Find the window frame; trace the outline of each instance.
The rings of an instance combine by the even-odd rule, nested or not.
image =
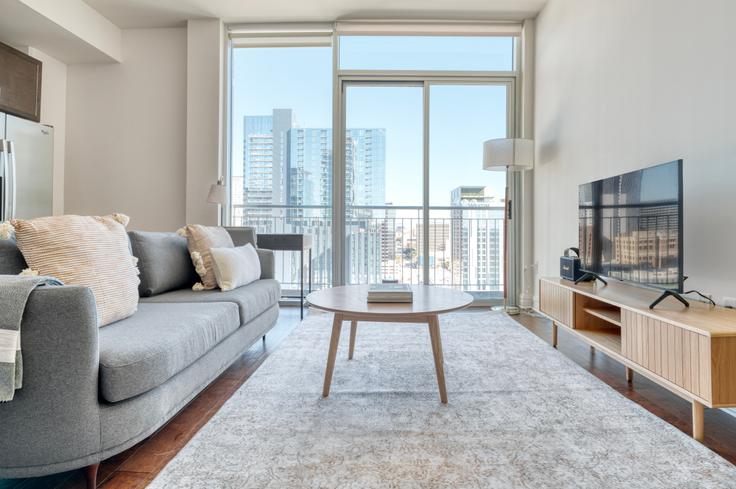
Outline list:
[[[345,243],[345,169],[344,148],[345,118],[344,87],[346,83],[367,83],[412,82],[424,85],[424,160],[425,172],[424,193],[428,192],[427,166],[429,162],[428,139],[428,110],[429,87],[433,84],[507,84],[507,137],[518,137],[522,132],[522,47],[523,25],[516,22],[490,22],[438,21],[416,22],[392,21],[340,21],[332,23],[235,24],[227,26],[224,52],[223,143],[226,148],[222,152],[221,173],[228,183],[232,175],[232,92],[233,88],[232,63],[233,50],[254,47],[291,47],[330,46],[332,50],[332,149],[333,153],[332,184],[332,286],[345,284],[347,269]],[[512,71],[398,70],[340,70],[340,37],[352,35],[394,36],[399,35],[470,37],[469,35],[513,37]],[[221,209],[221,222],[231,225],[232,190],[228,184],[228,204]],[[506,288],[514,291],[513,284],[521,279],[514,273],[508,273]],[[509,172],[506,186],[512,186],[519,177]],[[518,250],[505,249],[505,261],[509,261],[509,253],[517,254]],[[430,237],[425,236],[423,240],[426,256]],[[425,222],[429,221],[429,208],[425,205]],[[428,235],[430,226],[423,226],[423,232]],[[518,243],[509,243],[510,247],[518,248]]]

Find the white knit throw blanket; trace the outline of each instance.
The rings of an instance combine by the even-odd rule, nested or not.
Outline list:
[[[22,320],[27,301],[32,291],[40,285],[62,285],[56,278],[41,276],[26,276],[0,275],[0,402],[13,400],[15,390],[22,388],[23,376],[20,333]]]

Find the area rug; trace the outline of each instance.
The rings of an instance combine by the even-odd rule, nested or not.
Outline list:
[[[736,468],[710,450],[622,396],[502,313],[456,313],[440,317],[449,403],[440,404],[426,325],[360,323],[354,359],[347,361],[349,323],[345,323],[329,399],[320,397],[332,318],[326,314],[310,315],[152,482],[152,488],[479,488],[736,488]]]

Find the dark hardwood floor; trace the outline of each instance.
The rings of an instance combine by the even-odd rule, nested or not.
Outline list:
[[[299,308],[283,306],[278,323],[268,335],[265,342],[258,342],[165,426],[155,434],[132,448],[102,463],[99,474],[99,486],[106,489],[119,488],[133,489],[145,487],[157,474],[255,371],[299,323]],[[691,431],[691,410],[689,403],[645,378],[635,375],[633,383],[626,382],[623,366],[591,348],[572,335],[560,329],[557,349],[622,394],[689,435]],[[733,463],[736,463],[736,417],[718,409],[706,409],[705,445]],[[79,470],[42,478],[0,480],[0,489],[31,489],[42,488],[65,489],[81,489],[85,487],[84,478]],[[534,314],[524,313],[513,318],[533,333],[549,342],[551,333],[551,321]],[[477,313],[486,312],[478,308]]]
[[[282,307],[277,325],[267,335],[265,341],[259,341],[169,422],[156,433],[128,450],[101,463],[98,475],[98,487],[109,489],[135,489],[145,487],[159,472],[252,374],[300,322],[299,307]],[[40,478],[0,480],[0,489],[86,489],[86,483],[81,471],[73,471]]]

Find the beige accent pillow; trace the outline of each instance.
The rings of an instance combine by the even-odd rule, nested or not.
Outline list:
[[[210,248],[212,256],[217,283],[221,290],[226,291],[235,289],[253,282],[260,278],[261,272],[260,261],[256,249],[249,243],[243,246],[232,248]]]
[[[80,216],[72,215],[45,217],[29,220],[12,219],[17,245],[32,272],[55,277],[67,285],[89,286],[96,300],[98,326],[102,326],[135,314],[138,303],[138,276],[137,259],[131,255],[125,227],[129,220],[127,216],[120,214],[104,216]]]
[[[201,283],[195,284],[193,290],[209,290],[217,287],[217,282],[215,274],[212,256],[210,250],[212,248],[233,248],[234,244],[230,235],[223,227],[198,225],[188,225],[178,231],[183,236],[187,238],[189,252],[196,270],[201,279]]]

